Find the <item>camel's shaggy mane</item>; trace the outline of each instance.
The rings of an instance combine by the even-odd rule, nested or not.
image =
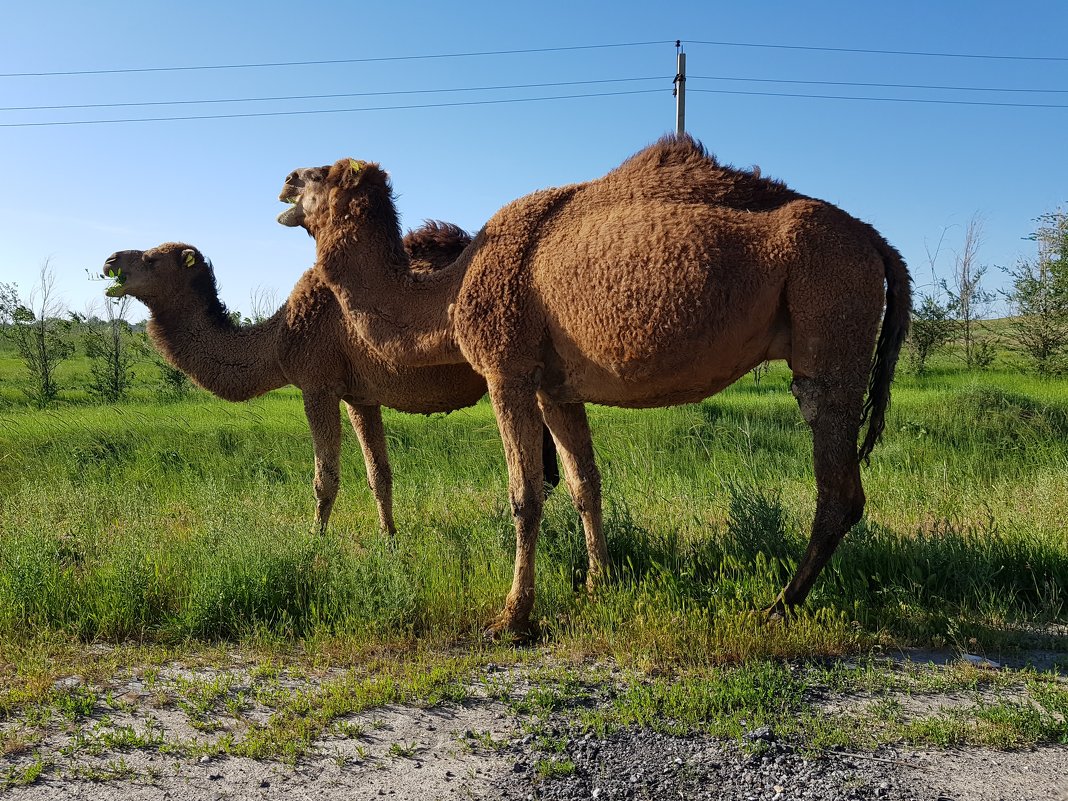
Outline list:
[[[228,330],[237,330],[229,309],[219,297],[217,281],[212,263],[198,249],[184,244],[181,248],[193,250],[196,254],[196,274],[191,284],[192,291],[203,301],[205,313],[211,321]]]

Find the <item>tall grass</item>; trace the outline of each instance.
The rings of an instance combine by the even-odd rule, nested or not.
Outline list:
[[[624,660],[708,661],[774,654],[835,653],[880,636],[900,643],[975,638],[1012,643],[1006,631],[1068,618],[1068,552],[1064,512],[1068,495],[1068,382],[1037,381],[1006,373],[936,374],[899,380],[884,442],[865,471],[867,515],[842,546],[792,625],[769,629],[752,612],[771,601],[795,567],[804,547],[815,502],[809,433],[788,391],[786,371],[774,370],[757,385],[748,380],[699,405],[637,412],[591,407],[594,438],[605,479],[606,529],[619,580],[592,600],[582,592],[586,555],[580,525],[562,486],[548,502],[539,546],[536,613],[545,637],[594,653],[612,653]],[[326,536],[311,533],[311,445],[297,392],[285,389],[248,404],[229,404],[200,395],[167,404],[147,398],[115,407],[69,405],[45,413],[11,405],[0,413],[0,642],[56,630],[88,639],[152,641],[341,635],[364,641],[460,642],[478,636],[498,608],[510,583],[514,546],[503,460],[492,414],[487,404],[446,416],[418,417],[387,413],[399,532],[393,541],[380,535],[358,448],[346,443],[342,491]]]

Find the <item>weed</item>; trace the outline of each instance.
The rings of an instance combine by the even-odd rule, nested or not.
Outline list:
[[[409,743],[401,743],[393,742],[388,749],[388,754],[392,757],[397,758],[414,759],[416,755],[422,748],[417,743],[413,742]]]
[[[91,715],[98,699],[95,693],[89,689],[80,685],[75,685],[55,692],[51,700],[51,705],[67,720],[73,722]]]
[[[53,764],[49,761],[42,757],[40,753],[36,753],[29,763],[21,766],[15,765],[0,773],[0,790],[5,790],[15,787],[27,786],[36,782]]]
[[[357,722],[339,720],[334,722],[333,729],[340,736],[349,739],[358,739],[364,736],[366,732],[364,726]]]
[[[569,759],[540,759],[536,761],[534,768],[539,779],[545,780],[564,777],[572,775],[576,772],[577,768],[574,762]]]

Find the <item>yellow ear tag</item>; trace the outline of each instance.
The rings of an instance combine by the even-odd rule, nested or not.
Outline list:
[[[194,267],[196,262],[194,254],[192,252],[188,252],[185,254],[185,258],[184,262],[186,267]]]
[[[356,160],[350,159],[350,166],[353,172],[358,172],[361,168],[362,165]]]

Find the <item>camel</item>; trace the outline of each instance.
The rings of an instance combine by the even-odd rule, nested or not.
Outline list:
[[[305,226],[318,240],[316,267],[370,347],[395,364],[424,365],[467,362],[486,378],[505,448],[517,546],[513,582],[502,611],[488,633],[528,634],[534,598],[534,551],[541,516],[539,420],[550,426],[585,530],[591,590],[605,581],[610,569],[602,528],[600,486],[584,402],[639,408],[696,402],[715,394],[764,361],[783,359],[792,370],[792,392],[812,433],[817,500],[808,546],[792,579],[765,612],[777,618],[805,600],[823,567],[865,506],[860,470],[882,433],[894,370],[910,317],[910,277],[901,255],[872,228],[829,203],[797,193],[779,182],[720,164],[692,137],[672,135],[637,153],[600,179],[532,193],[498,210],[454,263],[430,276],[414,275],[403,251],[389,179],[377,164],[344,158],[330,166],[297,170],[287,178],[280,199],[294,205],[278,218],[284,224]]]
[[[485,380],[463,363],[413,369],[386,363],[349,331],[335,297],[314,270],[306,271],[284,304],[269,320],[249,325],[235,325],[219,298],[213,267],[194,246],[169,242],[147,251],[128,250],[113,254],[105,263],[105,272],[116,281],[105,293],[113,298],[129,294],[147,304],[151,313],[147,331],[152,341],[170,363],[188,374],[197,385],[228,401],[244,401],[291,383],[301,390],[314,448],[315,525],[321,533],[326,528],[339,489],[341,429],[337,406],[343,400],[364,456],[368,482],[376,502],[381,530],[395,534],[392,498],[392,479],[380,406],[416,413],[446,412],[475,404],[486,392]],[[429,273],[454,259],[472,238],[466,231],[447,223],[431,221],[407,235],[402,243],[416,272]],[[546,428],[546,487],[550,489],[559,481],[553,444]]]

